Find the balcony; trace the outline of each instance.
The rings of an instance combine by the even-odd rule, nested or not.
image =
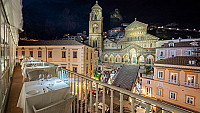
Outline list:
[[[153,79],[153,74],[148,75],[144,74],[142,74],[142,77],[145,78],[149,79]]]
[[[72,103],[71,109],[72,108],[72,113],[81,113],[85,112],[96,113],[100,112],[104,113],[110,111],[110,113],[114,113],[117,112],[122,113],[127,111],[130,112],[135,113],[135,109],[137,112],[144,111],[147,113],[153,112],[151,108],[162,108],[162,111],[166,113],[173,112],[171,111],[178,113],[189,113],[189,111],[185,109],[178,107],[162,102],[133,93],[130,91],[105,83],[99,81],[66,69],[60,68],[59,66],[55,65],[54,66],[58,69],[56,73],[58,78],[63,81],[70,86],[70,94],[74,96],[76,98],[75,99]],[[52,65],[52,64],[47,62],[47,64]],[[10,107],[12,110],[13,108],[14,107]],[[8,107],[9,107],[9,103],[8,102]],[[17,68],[20,69],[20,67]],[[128,103],[131,102],[131,104]],[[137,107],[140,106],[142,107]]]
[[[190,83],[186,82],[185,81],[184,86],[194,88],[199,88],[198,85],[199,84],[194,83]]]
[[[170,79],[169,78],[168,83],[178,85],[180,85],[178,80],[174,80]]]

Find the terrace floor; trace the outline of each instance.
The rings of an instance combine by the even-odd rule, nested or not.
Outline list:
[[[22,83],[22,74],[20,65],[18,65],[17,67],[16,65],[14,72],[13,79],[10,91],[10,94],[9,94],[7,106],[6,113],[23,113],[22,109],[17,107],[16,108],[18,100],[21,90],[23,84]]]

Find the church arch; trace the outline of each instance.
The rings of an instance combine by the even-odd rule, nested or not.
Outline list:
[[[114,63],[114,56],[112,55],[110,55],[109,61],[110,63]]]
[[[117,63],[120,63],[121,61],[121,59],[119,55],[117,55],[115,59],[116,64]]]
[[[153,64],[154,60],[154,57],[152,55],[148,55],[146,60],[146,64]]]
[[[137,64],[145,63],[144,62],[144,56],[143,55],[139,55],[137,58]]]
[[[129,58],[130,64],[138,63],[137,62],[136,53],[136,49],[134,48],[133,48],[129,50]]]
[[[104,57],[104,61],[107,62],[108,62],[108,55],[105,55]]]
[[[128,63],[128,59],[127,55],[123,55],[122,60],[123,63]]]

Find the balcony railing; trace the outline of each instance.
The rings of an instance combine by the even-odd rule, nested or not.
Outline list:
[[[193,83],[191,83],[185,82],[184,86],[194,88],[199,88],[198,85],[199,84]]]
[[[177,80],[175,80],[169,79],[168,83],[173,84],[179,85],[179,81]]]
[[[123,107],[124,101],[124,97],[128,97],[131,101],[131,109],[132,113],[135,113],[136,106],[140,105],[144,105],[141,107],[145,107],[145,113],[150,113],[152,107],[155,107],[162,108],[163,112],[166,113],[172,112],[179,113],[189,113],[189,111],[185,109],[178,107],[162,102],[136,94],[128,90],[104,83],[94,79],[81,74],[76,73],[72,71],[65,69],[62,68],[56,65],[54,65],[58,67],[58,77],[66,82],[70,86],[71,90],[71,94],[75,96],[76,100],[73,102],[72,107],[73,113],[88,113],[88,111],[91,113],[95,112],[96,113],[100,112],[99,111],[99,106],[97,106],[100,101],[102,102],[102,113],[106,113],[106,107],[105,100],[109,99],[110,105],[109,103],[110,113],[114,113],[114,96],[115,92],[119,92],[117,94],[119,93],[119,112],[122,113],[124,112]],[[96,95],[94,100],[93,93],[93,84],[95,84]],[[106,96],[106,91],[110,91],[110,96]],[[100,95],[102,95],[102,99],[98,99]],[[100,93],[99,88],[103,89]],[[96,105],[95,107],[93,104],[94,102]]]
[[[143,79],[144,78],[153,79],[153,74],[148,75],[144,74],[142,74]]]

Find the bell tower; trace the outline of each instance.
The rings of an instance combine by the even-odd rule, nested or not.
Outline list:
[[[99,55],[101,56],[102,49],[103,45],[102,36],[103,28],[103,24],[102,9],[98,4],[98,1],[96,1],[96,4],[90,9],[92,10],[90,14],[89,21],[89,45],[93,47],[99,51]]]

